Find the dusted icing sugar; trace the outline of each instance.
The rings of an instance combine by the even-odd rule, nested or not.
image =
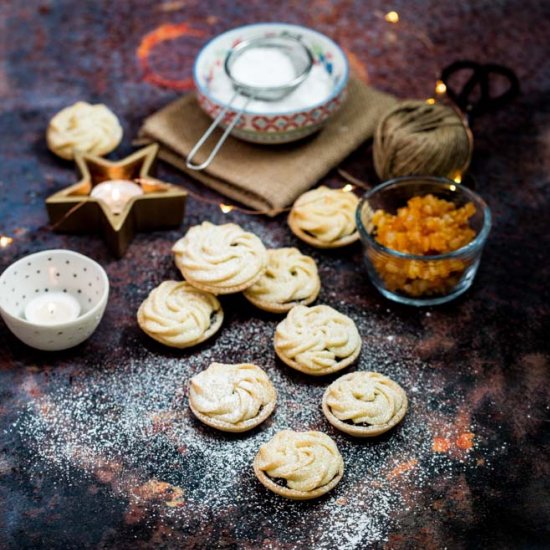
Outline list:
[[[289,83],[298,76],[290,58],[284,53],[274,48],[266,47],[259,47],[246,50],[236,59],[231,68],[231,73],[234,78],[240,82],[247,85],[259,87],[264,87],[283,86]]]
[[[272,86],[283,85],[294,79],[297,75],[291,62],[284,53],[268,48],[255,48],[243,53],[235,62],[232,68],[232,73],[236,79],[253,86]],[[272,113],[305,110],[328,99],[334,87],[334,82],[322,64],[314,64],[309,74],[302,84],[287,96],[277,101],[268,101],[252,100],[245,109],[254,113]],[[214,100],[224,103],[229,103],[235,92],[231,81],[223,69],[215,71],[208,85],[209,91]],[[243,96],[237,96],[233,103],[233,108],[242,108],[248,99]],[[260,55],[255,55],[262,50],[268,50],[270,55]]]

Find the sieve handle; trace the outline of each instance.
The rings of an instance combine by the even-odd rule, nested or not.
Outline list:
[[[238,122],[253,97],[248,97],[245,103],[227,127],[207,158],[203,163],[199,164],[191,163],[194,157],[220,123],[235,99],[240,94],[237,91],[232,97],[228,104],[223,108],[203,135],[195,145],[187,156],[186,165],[190,170],[201,171],[208,167],[231,132]]]

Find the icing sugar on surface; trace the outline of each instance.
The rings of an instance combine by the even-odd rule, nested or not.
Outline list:
[[[49,369],[49,375],[29,369],[22,384],[29,397],[29,405],[21,410],[11,430],[15,448],[25,448],[21,468],[41,483],[44,478],[85,493],[95,486],[112,495],[112,501],[104,497],[100,503],[119,519],[121,502],[126,509],[120,537],[134,537],[133,524],[161,530],[182,548],[192,532],[197,547],[220,548],[238,544],[246,548],[336,548],[352,550],[382,545],[416,514],[425,519],[426,490],[463,487],[461,480],[481,466],[490,470],[492,458],[504,449],[487,447],[489,435],[470,423],[463,394],[448,390],[445,374],[418,358],[418,342],[408,322],[390,309],[369,301],[367,287],[343,300],[339,289],[347,285],[349,276],[365,277],[360,266],[350,267],[348,259],[312,250],[308,252],[317,261],[322,284],[317,304],[327,304],[354,320],[364,343],[358,362],[342,373],[357,370],[382,372],[400,384],[409,395],[409,411],[400,425],[381,437],[363,440],[354,439],[334,430],[321,411],[321,398],[327,386],[340,374],[319,378],[304,376],[276,360],[272,337],[281,316],[268,315],[251,306],[241,295],[220,297],[226,316],[220,332],[208,342],[188,350],[171,350],[154,342],[141,332],[131,314],[120,321],[119,347],[109,346],[112,355],[88,353],[79,358],[79,369],[70,379],[64,367]],[[256,480],[251,465],[260,445],[282,429],[323,431],[334,439],[344,459],[345,474],[335,489],[322,498],[307,502],[292,502],[271,493]],[[189,410],[186,385],[189,379],[215,361],[231,363],[253,362],[265,370],[278,392],[277,407],[271,417],[253,431],[237,435],[219,432],[200,423]],[[135,309],[160,278],[176,277],[168,247],[151,251],[152,273],[150,265],[134,274],[141,290],[127,298]],[[246,229],[259,235],[267,248],[281,246],[289,241],[255,220],[247,220]],[[158,495],[168,485],[169,496]],[[332,285],[325,284],[330,271]]]
[[[142,336],[137,329],[128,345],[142,348],[142,357],[107,365],[95,365],[67,386],[58,386],[34,400],[11,429],[31,451],[29,462],[40,464],[41,471],[74,485],[103,482],[115,496],[129,502],[128,518],[144,505],[148,511],[143,521],[179,530],[192,527],[195,536],[213,544],[211,518],[219,526],[230,525],[237,540],[258,543],[267,548],[338,547],[351,550],[387,540],[398,515],[413,513],[415,495],[436,476],[451,478],[472,465],[469,452],[457,457],[434,453],[432,439],[446,419],[441,412],[448,402],[429,412],[426,395],[438,394],[433,374],[419,360],[413,360],[408,343],[379,334],[376,317],[384,312],[362,314],[357,307],[332,298],[328,290],[324,301],[355,319],[366,346],[355,369],[380,371],[400,383],[410,396],[410,409],[401,426],[374,440],[354,440],[332,429],[320,411],[321,398],[327,384],[338,376],[315,380],[295,372],[276,361],[271,343],[277,318],[257,313],[234,296],[228,299],[234,302],[225,310],[235,312],[214,341],[190,352],[166,353],[154,344],[140,347]],[[266,370],[278,391],[278,405],[272,417],[254,431],[239,435],[219,433],[199,423],[188,410],[186,382],[213,361],[226,360],[230,357],[257,364]],[[284,428],[323,431],[333,437],[344,459],[346,473],[337,487],[324,498],[304,503],[288,501],[270,493],[255,479],[251,465],[260,445]],[[151,480],[172,486],[171,500],[146,499],[144,488],[150,488]],[[453,407],[460,403],[460,396],[454,396]]]

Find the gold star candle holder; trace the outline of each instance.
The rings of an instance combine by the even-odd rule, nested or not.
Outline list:
[[[187,193],[178,187],[161,181],[151,176],[158,152],[158,145],[152,144],[119,161],[109,161],[100,157],[79,153],[75,153],[75,162],[82,178],[78,182],[53,194],[45,200],[51,226],[56,231],[68,233],[81,233],[100,232],[113,255],[119,258],[124,255],[136,232],[171,228],[179,226],[183,218]],[[138,183],[144,193],[130,198],[119,213],[114,212],[107,203],[89,195],[97,184],[113,180],[128,180]]]

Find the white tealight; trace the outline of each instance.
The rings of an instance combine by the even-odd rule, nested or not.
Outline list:
[[[53,325],[65,323],[72,321],[78,318],[81,308],[79,303],[76,298],[68,294],[60,292],[47,292],[41,294],[32,300],[26,305],[24,314],[27,321],[39,325]]]
[[[297,75],[294,65],[288,55],[283,52],[273,48],[263,47],[246,49],[236,59],[231,68],[231,72],[234,78],[246,85],[260,87],[272,87],[281,86],[289,83],[295,79]]]
[[[141,186],[129,180],[111,180],[97,184],[93,187],[90,196],[100,200],[107,204],[107,205],[114,214],[120,214],[126,205],[132,198],[143,194],[143,190]]]

